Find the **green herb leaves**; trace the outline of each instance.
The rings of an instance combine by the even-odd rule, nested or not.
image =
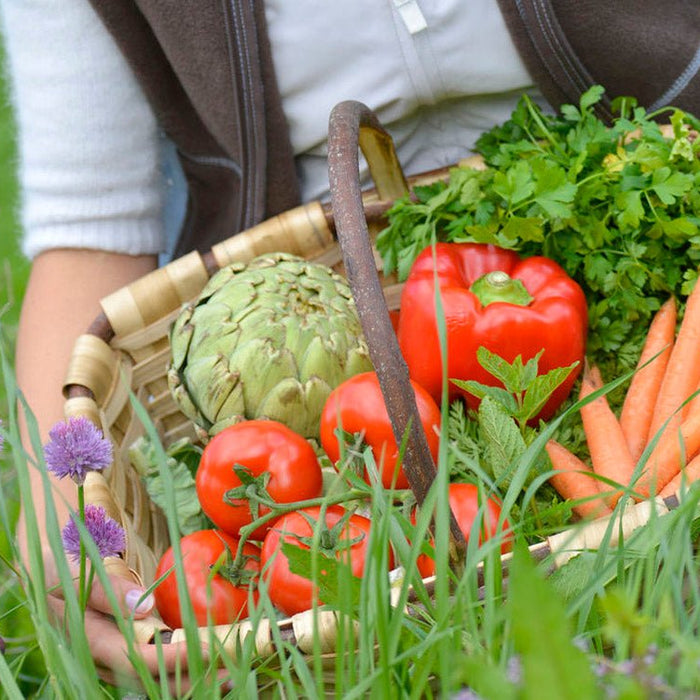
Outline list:
[[[578,106],[564,105],[558,114],[545,114],[530,98],[522,98],[508,121],[484,134],[475,145],[487,167],[482,170],[455,167],[447,181],[415,189],[413,196],[397,201],[388,214],[389,224],[375,241],[386,268],[405,280],[415,255],[434,241],[476,241],[515,249],[524,255],[544,254],[556,260],[585,290],[589,307],[591,333],[587,352],[600,366],[615,364],[611,377],[633,368],[650,317],[669,295],[685,297],[695,282],[700,255],[700,139],[694,139],[698,119],[672,108],[651,115],[628,98],[614,101],[620,112],[610,126],[597,119],[592,109],[604,92],[598,85],[583,95]],[[656,120],[667,121],[662,128]]]
[[[543,350],[524,364],[520,354],[510,363],[484,347],[478,347],[477,358],[481,366],[504,386],[490,386],[471,380],[466,381],[454,380],[454,383],[480,399],[489,397],[499,403],[510,418],[514,418],[522,432],[529,421],[535,418],[557,387],[563,383],[577,363],[564,367],[556,368],[544,374],[538,374],[538,362]]]
[[[159,454],[149,436],[142,436],[133,443],[128,451],[129,459],[142,478],[149,496],[155,505],[165,508],[167,498],[161,474],[161,468],[168,468],[172,475],[177,511],[179,532],[184,535],[210,526],[210,521],[203,513],[196,494],[194,477],[201,455],[201,449],[191,443],[189,439],[183,438],[172,444],[165,452],[165,465],[159,466]]]
[[[537,435],[537,430],[529,425],[554,392],[572,371],[576,363],[566,367],[560,367],[543,374],[538,374],[538,361],[542,352],[524,363],[520,355],[511,363],[481,346],[477,351],[478,362],[503,386],[491,386],[471,380],[465,381],[453,379],[454,383],[481,399],[476,417],[478,426],[476,439],[480,447],[482,467],[499,481],[500,487],[510,482],[514,465]],[[529,476],[528,481],[533,477],[534,473]]]

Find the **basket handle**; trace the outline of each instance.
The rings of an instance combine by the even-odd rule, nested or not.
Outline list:
[[[436,470],[418,412],[407,366],[401,354],[397,339],[392,327],[376,266],[366,219],[364,213],[359,175],[359,147],[367,160],[372,178],[381,197],[395,199],[408,193],[408,185],[401,169],[391,136],[383,128],[374,112],[358,101],[343,101],[333,108],[329,119],[328,157],[330,192],[337,236],[342,252],[346,275],[354,297],[360,320],[388,411],[396,441],[400,445],[406,439],[403,467],[412,490],[419,504],[423,502],[435,476]],[[464,552],[465,540],[453,516],[451,522],[451,558],[454,564],[459,562]]]

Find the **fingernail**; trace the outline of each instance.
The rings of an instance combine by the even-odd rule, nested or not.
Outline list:
[[[125,594],[125,603],[132,612],[143,613],[148,612],[154,606],[154,598],[150,593],[144,597],[145,591],[138,589],[132,589]]]

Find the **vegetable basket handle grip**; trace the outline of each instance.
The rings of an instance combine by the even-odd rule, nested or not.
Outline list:
[[[418,412],[407,366],[401,354],[396,336],[393,330],[377,270],[363,205],[359,173],[359,148],[365,157],[379,195],[383,199],[396,199],[408,193],[408,186],[397,157],[392,138],[381,125],[375,113],[362,103],[355,101],[343,101],[332,110],[329,121],[328,160],[331,201],[337,236],[342,252],[346,275],[352,291],[372,362],[376,371],[392,425],[393,432],[398,445],[406,444],[402,466],[418,504],[422,503],[435,477],[436,470]],[[464,538],[453,516],[451,522],[451,560],[456,564],[465,550]]]

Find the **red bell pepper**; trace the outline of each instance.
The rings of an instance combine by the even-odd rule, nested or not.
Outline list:
[[[543,350],[538,365],[539,374],[580,361],[578,365],[552,395],[537,418],[550,418],[567,396],[580,371],[584,355],[588,318],[585,296],[579,285],[553,260],[540,256],[521,259],[516,252],[485,244],[467,243],[439,243],[434,247],[428,247],[416,258],[402,291],[398,337],[401,350],[409,368],[411,378],[426,389],[440,405],[443,373],[436,312],[435,285],[437,280],[446,327],[448,379],[474,380],[491,386],[498,382],[480,366],[477,360],[477,350],[481,345],[511,363],[520,354],[524,363]],[[462,396],[472,409],[478,406],[478,399],[449,382],[449,400]]]

